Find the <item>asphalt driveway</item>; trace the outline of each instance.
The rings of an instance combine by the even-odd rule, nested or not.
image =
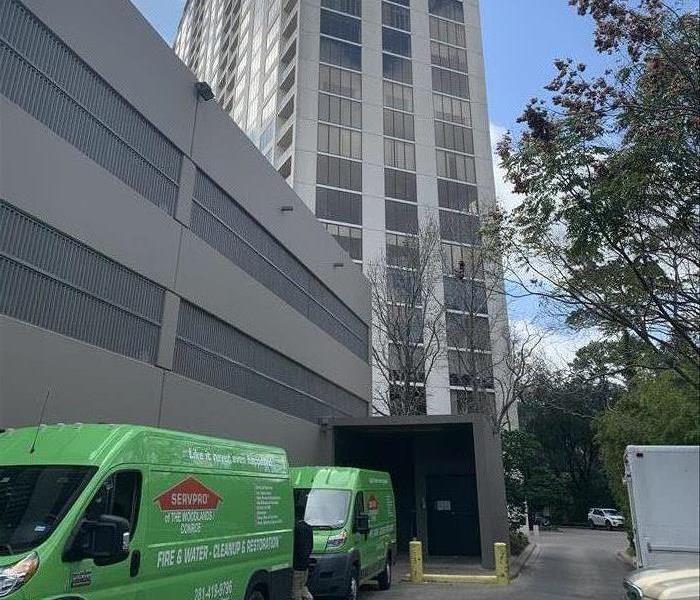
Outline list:
[[[615,532],[567,529],[556,533],[542,533],[537,541],[538,547],[517,578],[508,586],[470,585],[447,585],[427,584],[417,586],[406,583],[399,583],[386,592],[367,590],[360,595],[361,600],[469,600],[494,599],[533,600],[592,600],[619,600],[622,596],[621,582],[630,569],[616,558],[616,553],[626,547],[625,533]]]

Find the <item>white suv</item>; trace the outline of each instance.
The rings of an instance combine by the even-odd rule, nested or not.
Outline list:
[[[604,527],[610,530],[624,527],[624,518],[616,509],[600,508],[593,508],[589,510],[588,517],[588,524],[593,529],[597,527]]]

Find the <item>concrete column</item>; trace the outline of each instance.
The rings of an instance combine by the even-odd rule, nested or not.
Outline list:
[[[196,168],[194,164],[187,156],[183,156],[181,167],[179,188],[175,216],[176,220],[189,228],[190,222],[192,203],[192,198],[194,190],[196,172]]]
[[[167,289],[165,294],[157,359],[156,364],[164,369],[171,370],[172,366],[179,310],[180,302],[180,297],[168,290]]]
[[[478,496],[479,519],[481,538],[482,566],[489,569],[495,568],[494,543],[501,542],[508,543],[509,538],[502,453],[500,435],[494,433],[489,417],[484,416],[473,422],[475,456]]]

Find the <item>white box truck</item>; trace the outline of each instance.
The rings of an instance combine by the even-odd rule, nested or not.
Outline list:
[[[638,566],[642,568],[657,567],[697,567],[700,556],[700,446],[627,446],[625,454],[625,478],[629,496]]]

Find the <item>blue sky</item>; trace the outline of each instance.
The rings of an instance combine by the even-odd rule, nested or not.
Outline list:
[[[499,138],[506,129],[512,129],[524,106],[531,97],[541,95],[544,87],[554,76],[553,59],[569,57],[585,62],[594,70],[604,65],[604,59],[593,50],[593,24],[591,18],[579,16],[566,0],[481,0],[482,25],[489,110],[493,139]],[[168,42],[172,42],[185,0],[132,0],[150,22]],[[526,323],[539,328],[537,302],[533,299],[511,300],[509,304],[510,318],[516,328]],[[559,348],[560,355],[551,357],[557,362],[571,358],[573,351],[588,339],[561,331],[552,345]],[[500,170],[496,168],[497,197],[508,207],[518,201],[503,181]]]

